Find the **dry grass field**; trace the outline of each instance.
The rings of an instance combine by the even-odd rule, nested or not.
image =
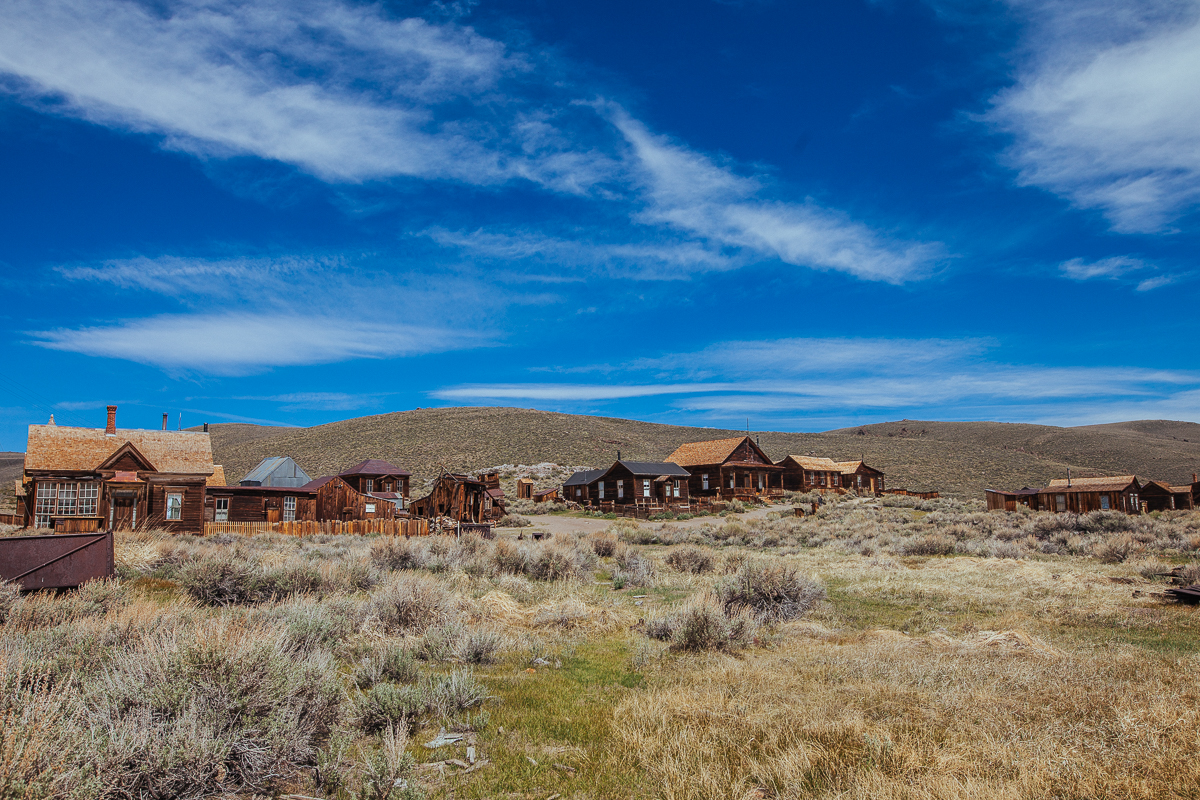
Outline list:
[[[269,428],[240,424],[211,425],[216,461],[224,464],[229,480],[237,480],[267,455],[291,455],[313,475],[332,474],[366,458],[384,458],[413,471],[419,484],[443,467],[455,471],[475,471],[502,464],[531,465],[547,462],[564,465],[608,466],[619,451],[629,460],[661,460],[684,442],[740,435],[745,432],[658,424],[628,420],[510,408],[439,408],[414,410],[353,419],[310,428]],[[983,489],[1039,486],[1073,468],[1076,474],[1137,474],[1144,479],[1190,481],[1191,473],[1200,469],[1200,424],[1152,421],[1072,428],[989,422],[931,422],[905,421],[820,433],[755,432],[768,454],[777,459],[789,454],[819,454],[841,459],[865,458],[886,471],[891,486],[935,490],[962,497],[982,497]]]
[[[672,523],[613,522],[605,532],[530,542],[505,529],[497,540],[431,538],[122,535],[118,543],[118,577],[58,595],[24,595],[0,586],[0,798],[563,798],[1188,798],[1200,796],[1200,611],[1161,600],[1165,571],[1182,565],[1199,579],[1200,512],[1143,517],[984,513],[977,501],[845,498],[801,519],[787,508]]]

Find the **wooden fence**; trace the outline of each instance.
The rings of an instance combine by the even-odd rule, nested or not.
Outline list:
[[[880,494],[888,494],[915,497],[922,499],[938,499],[941,495],[936,491],[923,492],[904,489],[885,489]]]
[[[23,525],[24,522],[23,515],[19,513],[9,513],[5,512],[0,514],[0,524],[11,525]]]
[[[320,534],[335,535],[368,535],[373,534],[395,536],[426,536],[430,533],[428,519],[366,519],[364,520],[342,521],[244,522],[205,522],[204,535],[226,534],[251,535],[266,533],[277,533],[294,536],[308,536]]]

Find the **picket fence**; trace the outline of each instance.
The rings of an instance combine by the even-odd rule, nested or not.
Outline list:
[[[204,535],[228,534],[247,535],[271,533],[303,537],[320,534],[337,535],[358,535],[429,536],[429,522],[425,519],[367,519],[363,520],[341,521],[241,522],[205,522]]]

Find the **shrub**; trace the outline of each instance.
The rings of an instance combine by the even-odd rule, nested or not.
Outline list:
[[[204,605],[215,606],[259,602],[264,599],[268,589],[258,566],[248,561],[233,551],[223,554],[209,556],[186,562],[179,568],[178,581],[181,587],[194,599]]]
[[[502,539],[496,541],[492,551],[491,560],[498,572],[516,575],[524,574],[528,571],[529,555],[526,549],[508,540]]]
[[[397,683],[413,683],[419,676],[418,668],[412,653],[404,647],[393,645],[385,648],[382,653],[373,654],[360,663],[354,673],[355,684],[361,689],[366,689],[378,683],[386,681]]]
[[[407,750],[408,738],[407,727],[402,724],[398,727],[391,724],[380,733],[380,748],[369,751],[362,765],[362,790],[355,795],[360,800],[415,800],[422,795],[411,789],[398,790],[404,783],[403,777],[412,772],[416,761]]]
[[[589,537],[589,540],[594,553],[599,557],[609,557],[613,555],[617,549],[618,541],[616,537],[609,533],[596,533]]]
[[[10,582],[0,582],[0,624],[3,624],[8,618],[13,608],[19,603],[21,596],[20,588],[18,584]]]
[[[329,648],[351,633],[353,626],[351,618],[352,608],[344,601],[333,603],[299,602],[281,609],[285,626],[285,634],[290,645],[299,651],[310,652],[320,648]]]
[[[430,709],[444,717],[454,712],[481,705],[489,697],[486,687],[475,678],[472,668],[454,669],[447,675],[435,680],[431,681],[428,692]]]
[[[432,578],[419,575],[399,575],[389,583],[377,589],[372,595],[367,607],[368,613],[374,614],[387,632],[424,632],[430,628],[450,622],[456,610],[455,599],[440,582]]]
[[[1200,564],[1193,563],[1184,566],[1179,570],[1178,578],[1184,586],[1200,583]]]
[[[458,657],[464,662],[471,664],[490,664],[495,662],[495,657],[501,645],[502,640],[499,634],[493,631],[478,630],[469,632],[460,639],[458,646]]]
[[[694,546],[684,546],[673,550],[666,556],[665,562],[674,569],[680,572],[695,574],[705,574],[714,570],[714,560],[711,554]]]
[[[415,657],[430,661],[446,661],[456,656],[460,642],[464,635],[464,627],[456,621],[429,628],[422,637],[414,652]]]
[[[717,586],[717,597],[724,607],[726,615],[732,617],[743,611],[750,613],[761,622],[782,621],[798,618],[826,598],[825,587],[819,582],[802,575],[790,565],[759,562],[746,562],[735,575]]]
[[[1103,541],[1098,543],[1094,546],[1094,553],[1099,560],[1104,563],[1117,563],[1124,562],[1138,548],[1132,536],[1128,534],[1118,534],[1109,537]]]
[[[717,598],[708,596],[691,601],[681,610],[672,614],[647,620],[646,633],[651,638],[670,642],[672,649],[684,651],[703,651],[707,650],[726,651],[741,649],[752,643],[758,626],[754,618],[744,611],[737,611],[732,616],[728,615]]]
[[[410,685],[398,686],[388,683],[380,683],[372,686],[359,697],[356,704],[356,714],[358,725],[364,732],[373,733],[392,727],[405,725],[430,709],[431,700],[428,687],[421,685]]]
[[[530,527],[533,523],[525,517],[515,514],[507,514],[495,522],[496,527],[506,527],[513,528]]]
[[[370,560],[381,568],[389,570],[409,570],[423,568],[425,561],[425,553],[422,547],[411,539],[398,537],[389,537],[378,542],[371,547]]]
[[[956,547],[956,540],[950,536],[934,532],[923,537],[911,539],[903,545],[903,551],[906,555],[925,556],[942,556],[954,554]]]
[[[614,572],[614,584],[619,580],[622,586],[626,585],[637,586],[648,586],[653,585],[656,575],[656,571],[652,562],[643,556],[640,552],[629,547],[624,547],[617,550],[615,557],[618,567]]]

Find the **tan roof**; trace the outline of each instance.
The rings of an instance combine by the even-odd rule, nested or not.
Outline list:
[[[1170,486],[1169,489],[1171,493],[1192,493],[1192,487],[1189,483],[1189,485],[1175,486]]]
[[[790,455],[787,457],[794,461],[802,468],[806,470],[840,472],[841,470],[840,465],[829,458],[808,456]]]
[[[836,462],[839,468],[843,474],[854,474],[864,462],[860,459],[855,461],[850,461]]]
[[[22,479],[15,479],[14,483],[15,487],[15,494],[17,497],[21,497],[25,496],[25,491],[24,484]]]
[[[216,486],[223,487],[227,485],[227,480],[224,472],[223,465],[213,465],[213,474],[209,476],[206,482],[206,486]]]
[[[25,460],[26,471],[44,470],[85,471],[94,470],[127,442],[131,444],[152,463],[157,470],[164,473],[212,475],[214,469],[210,437],[208,433],[152,430],[117,429],[115,436],[106,436],[104,429],[43,425],[30,425]]]
[[[1061,490],[1069,488],[1074,490],[1101,491],[1122,491],[1136,481],[1136,476],[1129,475],[1127,476],[1110,476],[1075,478],[1070,479],[1070,484],[1068,488],[1068,479],[1064,478],[1051,480],[1047,490]]]
[[[747,437],[742,437],[689,443],[679,446],[665,461],[674,463],[684,467],[698,465],[719,464],[725,461]]]

